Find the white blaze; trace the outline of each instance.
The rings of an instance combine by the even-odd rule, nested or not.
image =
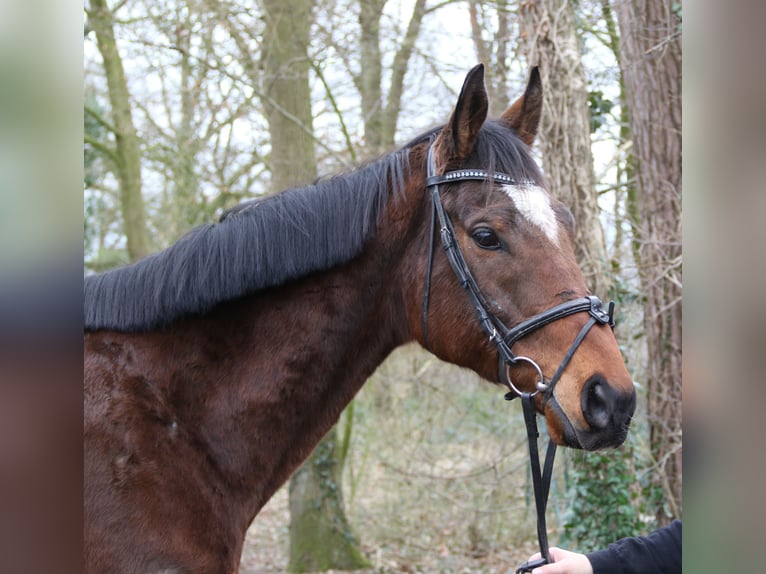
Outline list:
[[[558,246],[558,223],[548,195],[543,188],[535,185],[504,185],[503,190],[514,202],[520,213],[529,221],[542,230],[551,242]]]

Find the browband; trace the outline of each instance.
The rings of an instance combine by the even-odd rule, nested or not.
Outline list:
[[[537,185],[533,180],[525,179],[520,181],[506,174],[495,172],[490,173],[486,170],[474,169],[462,169],[449,172],[442,175],[435,175],[429,176],[426,180],[426,186],[429,187],[443,183],[448,183],[456,181],[471,180],[493,181],[496,183],[507,185],[525,185],[530,186]]]

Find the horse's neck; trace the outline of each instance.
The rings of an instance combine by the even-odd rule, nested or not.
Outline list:
[[[206,378],[195,383],[205,396],[190,397],[189,404],[204,405],[204,412],[196,413],[202,441],[210,451],[206,454],[230,483],[241,485],[251,512],[255,513],[310,453],[373,371],[395,347],[410,339],[404,315],[400,288],[394,283],[396,261],[391,260],[396,250],[378,250],[340,268],[224,306],[203,320],[190,321],[183,339],[189,342],[184,363],[187,374],[173,377],[188,387],[188,379]]]

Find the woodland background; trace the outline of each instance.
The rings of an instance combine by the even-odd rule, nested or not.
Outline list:
[[[485,63],[493,116],[522,93],[530,66],[540,64],[546,100],[536,151],[554,193],[572,208],[578,222],[577,253],[593,291],[618,303],[617,335],[639,392],[639,408],[627,443],[616,451],[591,453],[560,450],[548,516],[552,542],[586,552],[624,535],[641,534],[682,515],[681,488],[681,62],[682,12],[680,3],[658,0],[498,0],[494,2],[419,0],[266,0],[236,3],[207,0],[87,0],[85,7],[85,118],[84,245],[86,273],[106,270],[168,246],[193,225],[215,220],[223,210],[247,198],[278,191],[354,165],[388,151],[448,117],[466,71],[478,61]],[[242,572],[309,571],[356,568],[376,572],[506,572],[535,551],[534,517],[520,406],[503,401],[502,393],[466,371],[442,363],[417,347],[401,348],[381,366],[312,457],[255,520],[243,555]],[[311,520],[313,537],[302,536],[301,520]]]

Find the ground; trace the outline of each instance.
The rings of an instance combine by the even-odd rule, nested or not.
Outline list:
[[[465,555],[460,548],[457,553],[451,552],[448,545],[452,528],[446,526],[442,531],[443,539],[428,547],[402,541],[402,547],[397,547],[389,543],[384,547],[375,547],[369,544],[363,544],[363,550],[373,564],[373,568],[355,571],[359,574],[384,574],[405,573],[504,574],[515,571],[516,567],[538,549],[532,540],[515,549],[495,548],[491,553],[479,547]],[[257,517],[248,532],[248,536],[243,550],[240,574],[269,574],[285,572],[288,559],[287,548],[287,528],[289,517],[287,502],[287,488],[282,488],[272,499]]]

